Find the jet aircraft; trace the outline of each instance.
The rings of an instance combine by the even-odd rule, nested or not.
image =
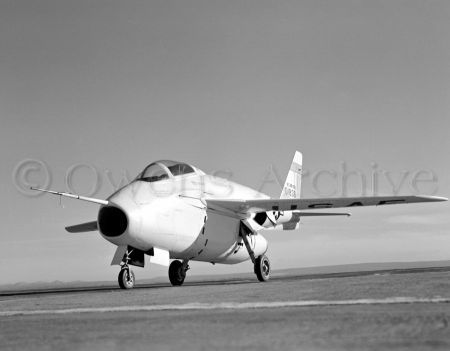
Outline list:
[[[272,198],[260,192],[232,181],[212,176],[187,163],[167,160],[156,161],[147,166],[134,180],[111,195],[106,200],[37,188],[31,189],[89,202],[100,205],[96,220],[66,227],[67,231],[71,233],[98,231],[102,237],[118,247],[110,264],[121,266],[118,278],[119,287],[130,290],[135,284],[135,276],[130,266],[144,267],[146,255],[151,257],[148,261],[169,267],[168,272],[170,283],[175,286],[183,285],[190,260],[224,264],[237,264],[251,259],[257,279],[263,282],[269,280],[271,269],[270,261],[265,254],[268,248],[268,242],[260,232],[267,230],[297,230],[301,217],[320,216],[351,215],[347,213],[316,211],[321,209],[444,201],[448,199],[434,196],[389,196],[300,199],[302,167],[302,154],[296,151],[279,199]]]

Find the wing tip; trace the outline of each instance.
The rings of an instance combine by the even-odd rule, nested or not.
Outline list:
[[[439,202],[448,201],[448,198],[440,196],[421,195],[420,195],[417,197],[431,202]]]

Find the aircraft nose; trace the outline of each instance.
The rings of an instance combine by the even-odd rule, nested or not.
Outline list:
[[[127,230],[128,224],[128,219],[126,213],[121,209],[117,207],[113,206],[104,206],[99,210],[98,219],[98,223],[99,229],[102,234],[107,237],[116,237],[121,235]]]

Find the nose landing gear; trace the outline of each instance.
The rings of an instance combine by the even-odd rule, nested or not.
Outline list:
[[[169,269],[169,279],[172,285],[175,286],[181,286],[183,283],[185,279],[187,270],[189,270],[188,260],[185,260],[182,262],[178,260],[175,260],[170,264]]]
[[[133,271],[127,266],[127,267],[121,269],[118,276],[118,282],[121,289],[130,289],[134,287],[135,281],[135,276]]]
[[[135,277],[134,273],[130,268],[128,264],[130,260],[130,256],[133,251],[134,250],[127,250],[123,258],[121,266],[121,269],[118,276],[118,282],[121,289],[130,289],[134,287],[135,281]]]

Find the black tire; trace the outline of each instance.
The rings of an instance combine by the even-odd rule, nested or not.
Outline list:
[[[270,276],[270,262],[267,256],[263,255],[260,256],[255,259],[254,270],[254,271],[259,281],[262,282],[269,280]]]
[[[180,286],[182,285],[184,281],[186,276],[186,272],[184,271],[182,262],[177,260],[175,260],[170,264],[169,269],[169,279],[172,285],[175,286]]]
[[[135,281],[135,277],[134,273],[130,268],[129,270],[125,269],[121,269],[118,276],[118,282],[121,289],[130,289],[134,287]]]

